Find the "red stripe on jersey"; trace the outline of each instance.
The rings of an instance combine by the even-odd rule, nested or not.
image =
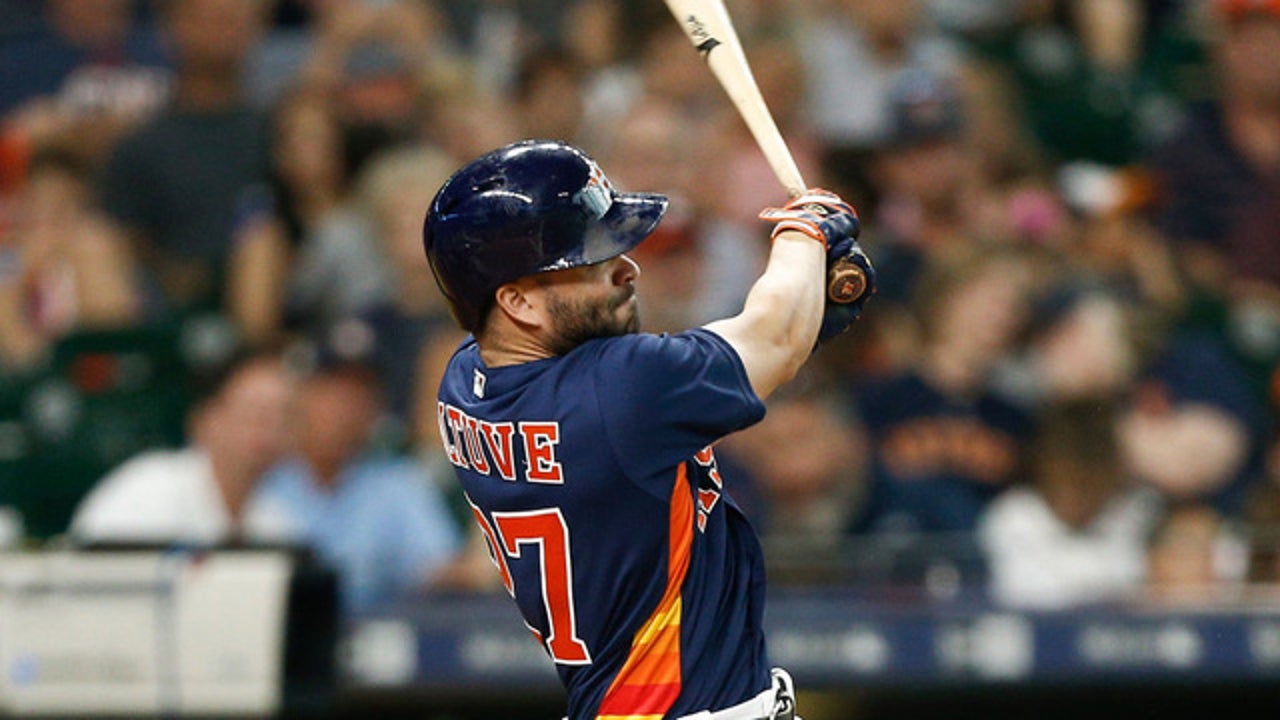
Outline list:
[[[664,714],[673,705],[681,690],[680,626],[682,611],[682,587],[689,565],[694,534],[693,523],[695,512],[692,491],[684,464],[678,470],[672,494],[669,522],[669,556],[666,589],[657,607],[635,636],[629,656],[608,690],[598,710],[598,717]]]
[[[617,708],[627,707],[626,714],[620,717],[649,716],[662,717],[674,703],[681,690],[679,683],[656,685],[629,685],[617,688],[610,694],[611,706]],[[606,712],[602,703],[602,713]]]

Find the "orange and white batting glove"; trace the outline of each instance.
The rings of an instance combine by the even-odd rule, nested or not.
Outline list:
[[[813,188],[792,199],[781,208],[766,208],[759,215],[760,219],[774,224],[771,234],[771,239],[776,239],[780,233],[788,231],[799,232],[820,242],[828,248],[844,238],[857,236],[861,227],[855,209],[834,193],[820,188]]]

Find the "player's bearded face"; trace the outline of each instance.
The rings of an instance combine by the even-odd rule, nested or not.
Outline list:
[[[562,355],[585,342],[593,339],[610,337],[637,332],[639,328],[639,316],[637,303],[633,302],[635,287],[632,282],[619,285],[609,284],[607,296],[601,298],[597,292],[576,294],[554,292],[547,295],[547,307],[552,323],[551,351],[557,355]]]

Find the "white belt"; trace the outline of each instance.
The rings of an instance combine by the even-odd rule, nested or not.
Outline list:
[[[794,703],[794,688],[789,673],[780,668],[775,668],[771,671],[773,682],[771,686],[753,698],[734,706],[716,711],[703,711],[678,718],[678,720],[772,720],[782,693]],[[797,716],[793,720],[803,720]]]
[[[770,687],[753,698],[734,706],[716,711],[703,711],[690,715],[683,716],[678,720],[765,720],[772,716],[776,694],[775,688]]]

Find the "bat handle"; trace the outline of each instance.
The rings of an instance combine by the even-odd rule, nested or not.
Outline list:
[[[853,302],[860,298],[867,290],[867,281],[865,273],[862,268],[850,260],[842,258],[834,263],[827,273],[827,296],[833,303],[846,304]]]

